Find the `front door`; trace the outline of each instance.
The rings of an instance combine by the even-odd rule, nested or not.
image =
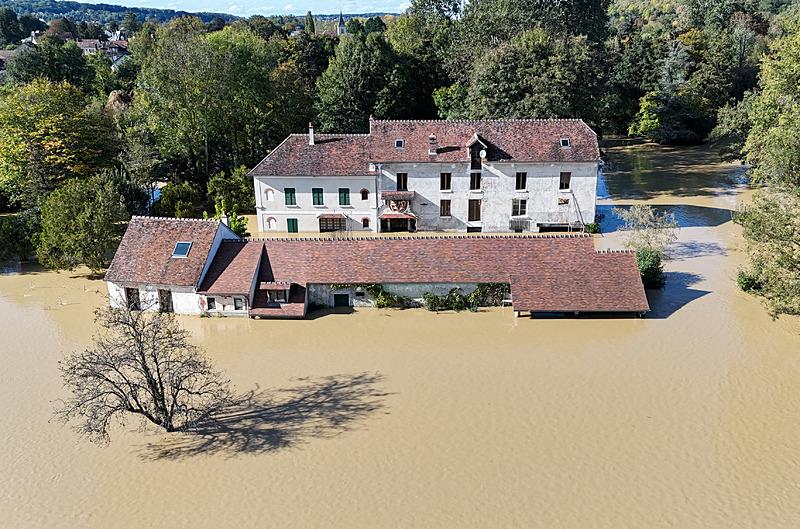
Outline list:
[[[160,311],[165,313],[169,313],[173,312],[173,305],[172,294],[170,290],[158,290],[159,303],[159,307]]]
[[[334,294],[334,307],[350,307],[350,299],[349,294]]]

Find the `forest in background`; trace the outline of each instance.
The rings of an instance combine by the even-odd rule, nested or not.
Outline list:
[[[4,233],[17,235],[16,246],[3,245],[6,255],[36,253],[42,263],[56,268],[87,264],[100,271],[108,251],[96,252],[97,241],[112,249],[127,216],[144,213],[175,216],[236,214],[253,209],[252,185],[245,173],[291,132],[303,132],[310,121],[322,130],[343,133],[366,132],[369,118],[582,118],[600,134],[634,135],[670,145],[716,141],[724,158],[751,161],[755,183],[768,184],[760,197],[773,203],[780,191],[783,217],[797,219],[797,166],[784,165],[800,148],[790,127],[773,145],[762,140],[797,113],[793,99],[800,85],[781,81],[784,92],[767,106],[773,65],[792,60],[800,10],[785,0],[475,0],[414,0],[403,15],[353,18],[347,21],[348,36],[330,35],[330,23],[307,14],[305,18],[255,16],[245,19],[178,17],[164,23],[129,12],[107,24],[58,18],[49,23],[48,34],[37,47],[23,47],[8,63],[0,93],[0,203],[18,214],[0,224]],[[780,288],[800,300],[800,255],[786,256],[776,265],[755,260],[741,279],[755,292],[768,293],[776,267],[785,271]],[[130,35],[130,57],[114,69],[104,54],[84,55],[70,38],[98,35],[112,24]],[[16,47],[31,19],[0,8],[0,46]],[[149,204],[147,191],[160,182],[167,182],[157,203]],[[759,229],[753,213],[746,233],[750,239]],[[764,168],[773,162],[781,167],[780,175]],[[796,243],[799,231],[786,235]],[[791,153],[776,151],[778,144]]]

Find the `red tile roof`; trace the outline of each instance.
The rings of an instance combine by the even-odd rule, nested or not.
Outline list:
[[[596,134],[580,119],[553,120],[371,120],[369,135],[315,134],[315,145],[308,145],[308,134],[292,134],[250,172],[256,176],[348,176],[372,174],[369,169],[370,163],[399,162],[467,162],[470,158],[468,146],[475,141],[476,136],[487,146],[487,161],[542,162],[597,162],[600,157]],[[436,136],[437,147],[435,155],[429,154],[431,134]],[[561,138],[570,139],[570,147],[561,147]],[[395,148],[396,139],[404,139],[404,148]]]
[[[372,283],[453,283],[510,282],[515,310],[642,312],[649,309],[634,257],[629,253],[600,253],[595,251],[592,238],[587,236],[514,237],[502,236],[462,237],[359,238],[341,239],[268,239],[263,241],[267,252],[267,259],[263,260],[260,281],[287,281],[299,284]]]
[[[221,226],[220,222],[197,219],[183,219],[135,216],[131,220],[105,277],[106,281],[121,283],[186,286],[196,286],[200,279],[217,231]],[[173,258],[172,254],[177,242],[192,242],[187,258]],[[230,232],[231,238],[236,235]]]
[[[308,134],[293,134],[288,137],[254,168],[250,174],[257,176],[344,176],[370,175],[367,144],[368,135],[355,135],[315,134],[315,145],[308,145]]]
[[[198,291],[206,294],[225,295],[248,294],[258,270],[263,251],[263,244],[255,241],[237,241],[227,240],[222,242]]]
[[[575,261],[566,261],[555,267],[545,267],[532,274],[512,274],[511,285],[514,310],[541,312],[649,312],[649,305],[643,288],[635,257],[632,252],[597,252],[592,258]]]
[[[374,162],[466,162],[470,160],[468,145],[472,143],[476,134],[487,147],[487,161],[539,162],[597,162],[600,157],[596,134],[580,119],[544,120],[503,120],[371,120],[370,125],[370,159]],[[432,134],[436,136],[438,148],[436,155],[429,155],[429,139]],[[395,139],[404,139],[404,149],[395,148]],[[561,138],[570,139],[571,147],[560,147]]]

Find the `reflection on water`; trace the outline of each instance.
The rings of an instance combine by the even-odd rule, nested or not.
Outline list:
[[[721,194],[735,193],[736,185],[744,183],[746,167],[719,163],[718,153],[708,146],[700,146],[681,148],[653,145],[641,146],[613,147],[606,150],[607,160],[602,174],[598,181],[598,197],[614,199],[640,199],[661,195],[684,197],[717,196]]]
[[[674,205],[654,205],[653,209],[660,213],[668,212],[673,214],[679,227],[683,228],[690,227],[714,227],[732,221],[733,211],[722,208],[680,204]],[[630,205],[615,206],[611,205],[598,205],[596,211],[600,219],[601,231],[606,234],[619,230],[624,223],[614,212],[615,208],[630,210]]]

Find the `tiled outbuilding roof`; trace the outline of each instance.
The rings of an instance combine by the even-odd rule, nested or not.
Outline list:
[[[293,134],[288,137],[254,168],[250,174],[258,176],[340,176],[369,175],[368,135],[357,135],[315,134],[314,145],[309,145],[308,134]]]
[[[633,254],[596,252],[592,238],[587,236],[543,236],[521,237],[512,236],[456,237],[434,237],[321,239],[265,239],[266,257],[262,264],[260,281],[285,281],[299,284],[374,283],[463,283],[496,282],[511,283],[515,310],[570,311],[646,312],[649,308]]]
[[[130,222],[105,277],[106,281],[121,283],[186,286],[196,286],[200,279],[218,229],[223,229],[230,232],[230,238],[236,235],[219,222],[210,220],[165,218],[159,217],[133,217]],[[192,242],[187,257],[172,257],[177,242]]]
[[[635,256],[632,252],[596,252],[591,258],[565,261],[554,267],[543,267],[534,273],[516,273],[511,276],[511,285],[514,309],[522,311],[545,312],[645,312],[649,310],[649,305],[643,288]]]
[[[596,134],[580,119],[541,120],[512,119],[508,120],[370,120],[370,134],[357,135],[316,134],[314,144],[310,146],[308,134],[292,134],[250,172],[255,176],[343,176],[370,175],[370,163],[405,162],[414,163],[433,162],[452,163],[470,161],[469,146],[477,142],[485,149],[487,162],[598,162],[600,155]],[[562,146],[561,139],[568,140],[569,146]],[[402,140],[402,147],[396,147],[396,140]]]
[[[256,276],[263,251],[263,244],[259,242],[239,240],[227,240],[222,242],[200,287],[199,292],[208,294],[225,295],[248,294]]]

